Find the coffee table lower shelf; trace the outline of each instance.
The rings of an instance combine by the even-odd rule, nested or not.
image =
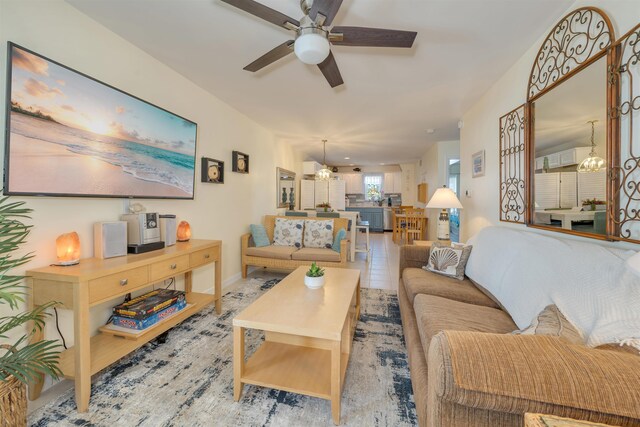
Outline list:
[[[331,400],[331,351],[327,349],[314,348],[269,341],[265,341],[245,363],[241,383],[262,386],[307,395],[324,399]],[[341,353],[341,384],[343,385],[349,358],[349,354]]]

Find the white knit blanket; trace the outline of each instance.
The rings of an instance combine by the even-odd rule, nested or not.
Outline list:
[[[594,347],[608,343],[624,343],[640,349],[640,279],[625,266],[625,260],[633,255],[635,251],[616,249],[574,240],[546,236],[541,234],[504,227],[486,227],[468,241],[473,247],[466,269],[467,276],[485,288],[498,299],[520,329],[525,328],[540,311],[549,304],[555,304],[571,323],[580,329],[587,340],[587,345]]]

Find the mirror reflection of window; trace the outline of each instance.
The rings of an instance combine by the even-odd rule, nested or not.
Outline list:
[[[602,58],[535,100],[533,107],[534,119],[534,204],[533,223],[539,225],[585,233],[606,235],[606,186],[607,182],[606,157],[607,153],[606,116],[606,58]]]

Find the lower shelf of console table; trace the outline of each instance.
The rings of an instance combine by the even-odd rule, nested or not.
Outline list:
[[[154,252],[104,260],[94,258],[82,260],[79,265],[70,267],[50,267],[27,271],[28,283],[31,289],[29,304],[31,308],[53,301],[58,301],[61,307],[74,310],[74,346],[61,353],[59,366],[65,378],[74,380],[77,409],[80,413],[88,410],[91,388],[91,375],[97,373],[213,303],[217,313],[221,314],[221,242],[213,240],[190,240]],[[141,291],[153,284],[184,273],[187,307],[171,316],[137,334],[126,334],[100,333],[90,337],[90,307],[121,297],[132,291]],[[214,294],[192,292],[192,270],[215,263]],[[32,400],[38,397],[42,388],[44,378],[40,377],[39,381],[29,386],[29,396]],[[32,341],[43,340],[43,334],[40,330],[33,336]]]

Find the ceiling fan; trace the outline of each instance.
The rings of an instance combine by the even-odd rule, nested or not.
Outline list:
[[[409,48],[413,45],[417,32],[407,31],[349,26],[335,26],[328,30],[341,5],[343,0],[301,0],[300,5],[304,15],[299,21],[266,6],[253,0],[222,0],[222,1],[267,21],[296,33],[294,40],[288,40],[265,54],[245,67],[244,70],[255,72],[293,52],[304,63],[318,66],[332,88],[344,83],[336,62],[330,48],[330,44],[350,46],[386,47]]]

